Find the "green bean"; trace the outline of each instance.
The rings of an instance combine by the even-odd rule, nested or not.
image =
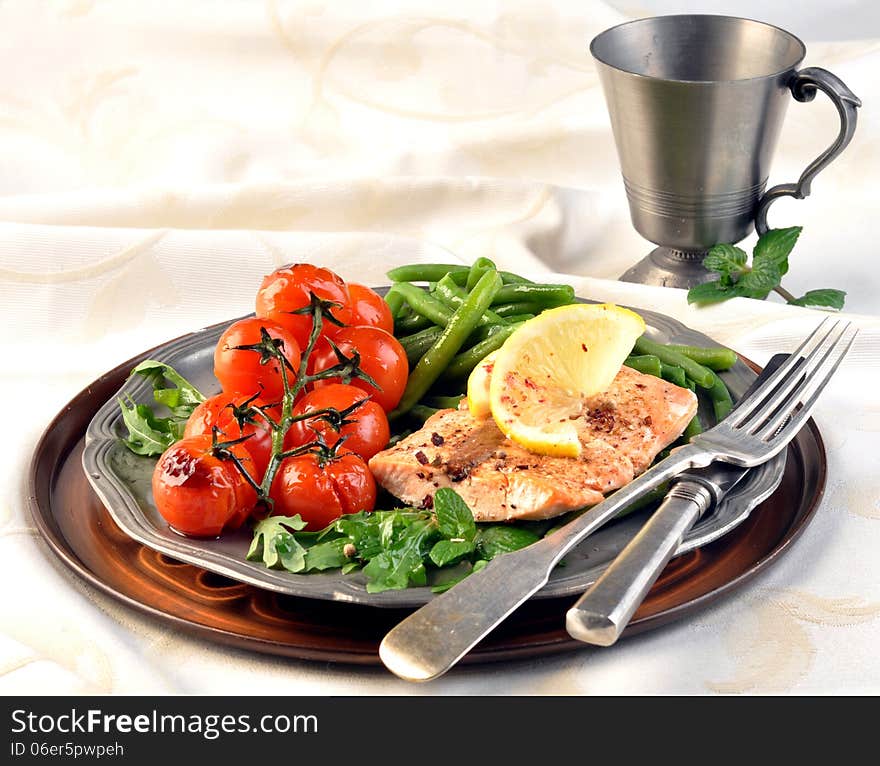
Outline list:
[[[641,373],[657,377],[661,377],[661,364],[659,358],[654,355],[629,355],[624,362],[624,365],[629,367]]]
[[[428,319],[436,325],[445,326],[449,323],[454,312],[442,302],[422,289],[409,283],[401,282],[393,286],[391,290],[399,293],[414,312]]]
[[[458,285],[462,286],[466,285],[472,268],[459,264],[435,264],[409,264],[394,268],[387,272],[386,276],[393,282],[436,282],[449,273]],[[503,284],[534,284],[531,280],[514,273],[506,271],[499,271]]]
[[[422,357],[410,374],[402,397],[396,409],[390,413],[389,418],[393,419],[410,411],[446,369],[470,334],[474,331],[481,316],[490,305],[495,295],[501,287],[501,279],[496,270],[489,270],[484,273],[473,290],[454,314],[433,345]]]
[[[445,305],[453,311],[459,307],[467,296],[467,291],[455,284],[448,274],[437,283],[437,285],[433,295],[445,304]],[[487,309],[481,318],[479,326],[498,324],[502,325],[507,323],[504,319],[492,311]]]
[[[408,428],[400,432],[392,434],[387,446],[391,447],[395,445],[413,433],[413,430]]]
[[[506,319],[519,314],[529,314],[536,315],[542,311],[544,307],[537,303],[531,302],[511,302],[511,303],[495,305],[492,310],[499,316]]]
[[[469,375],[476,365],[489,354],[501,347],[510,336],[520,325],[506,325],[486,339],[467,350],[456,355],[451,361],[443,375],[444,379],[456,379]]]
[[[533,281],[525,277],[506,271],[499,271],[504,284],[535,284]]]
[[[478,257],[472,265],[465,285],[465,288],[469,293],[475,286],[482,274],[491,269],[496,269],[495,265],[490,259],[483,257]]]
[[[730,393],[720,376],[715,375],[715,382],[708,392],[713,406],[716,422],[720,422],[729,414],[733,407],[733,403]]]
[[[499,271],[503,284],[534,284],[531,280],[511,272],[505,271]],[[465,286],[467,282],[467,277],[469,274],[469,268],[467,272],[455,271],[450,273],[452,278],[458,286]]]
[[[439,409],[420,404],[416,404],[411,407],[409,413],[424,423],[428,418],[440,411]]]
[[[414,366],[433,344],[442,332],[442,328],[433,325],[425,329],[410,335],[399,337],[398,339],[406,353],[410,366]]]
[[[398,293],[391,291],[389,291],[384,297],[394,319],[398,316],[405,304],[403,297]]]
[[[436,407],[440,409],[457,409],[461,401],[466,396],[463,394],[453,396],[436,396],[427,398],[426,402],[429,406]]]
[[[735,352],[725,347],[705,347],[677,344],[667,344],[667,348],[671,349],[714,371],[723,371],[731,368],[737,362],[737,356]]]
[[[524,322],[534,318],[536,314],[527,313],[523,313],[525,314],[520,314],[504,317],[505,322],[509,324],[520,324]]]
[[[686,375],[684,370],[682,367],[675,365],[671,365],[661,362],[661,367],[660,374],[663,379],[676,385],[682,387],[686,387]]]
[[[634,353],[639,354],[652,354],[658,357],[662,363],[682,367],[689,378],[702,388],[711,388],[715,381],[715,374],[709,369],[699,364],[683,354],[670,349],[666,346],[651,340],[642,335],[634,344]]]
[[[574,301],[574,289],[570,285],[556,284],[509,284],[503,286],[496,295],[493,305],[522,301],[534,302],[545,307],[568,304]]]
[[[400,315],[395,318],[394,331],[397,336],[411,334],[430,327],[434,326],[430,319],[416,313],[408,306],[404,305]]]
[[[470,270],[469,267],[458,264],[409,264],[389,270],[386,275],[392,282],[425,282],[438,281],[448,273],[460,273],[466,282]]]
[[[464,345],[464,347],[469,347],[493,335],[509,324],[513,324],[509,320],[505,320],[504,324],[491,324],[479,326],[475,331],[468,339]]]
[[[702,424],[698,414],[696,413],[685,429],[682,435],[685,441],[689,441],[694,436],[695,436],[703,431]]]

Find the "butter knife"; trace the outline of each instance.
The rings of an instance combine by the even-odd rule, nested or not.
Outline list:
[[[690,529],[710,508],[715,507],[728,492],[745,476],[749,469],[723,463],[713,463],[706,467],[686,470],[673,479],[665,499],[637,534],[596,581],[566,614],[566,629],[573,638],[593,645],[608,646],[614,644]],[[740,400],[744,399],[756,389],[788,358],[788,354],[776,354],[768,363]]]

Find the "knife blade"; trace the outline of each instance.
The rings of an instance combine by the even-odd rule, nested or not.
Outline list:
[[[615,643],[691,527],[743,479],[749,469],[718,462],[703,468],[687,469],[672,480],[667,495],[648,521],[599,578],[566,614],[566,629],[573,638],[594,645],[609,646]],[[755,390],[788,358],[788,354],[778,354],[773,356],[739,400],[743,400]]]

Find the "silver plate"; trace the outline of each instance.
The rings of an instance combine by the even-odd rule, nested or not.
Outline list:
[[[87,429],[83,465],[89,481],[119,527],[136,541],[171,557],[248,584],[294,596],[396,608],[421,606],[433,596],[428,586],[368,595],[361,573],[343,575],[333,572],[302,575],[268,569],[245,559],[251,536],[246,529],[212,540],[189,539],[171,531],[157,511],[151,494],[151,476],[156,459],[134,455],[119,440],[126,433],[116,396],[98,411]],[[615,522],[599,530],[566,557],[564,566],[555,569],[548,583],[535,597],[546,598],[580,594],[591,584],[644,523],[646,510]],[[686,553],[721,537],[746,519],[755,506],[772,494],[782,479],[785,461],[785,453],[752,470],[712,513],[703,518],[686,536],[676,555]],[[220,390],[213,374],[213,350],[227,323],[198,331],[160,346],[150,356],[171,365],[207,395]],[[636,308],[647,322],[649,336],[661,342],[716,346],[713,340],[664,315]],[[757,375],[740,360],[734,367],[722,375],[735,400],[741,395]],[[127,394],[140,403],[152,401],[149,383],[137,376],[126,381],[117,395]],[[701,411],[704,422],[713,422],[710,410]]]

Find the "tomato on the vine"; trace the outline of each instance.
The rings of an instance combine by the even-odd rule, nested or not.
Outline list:
[[[307,523],[306,530],[319,530],[344,514],[373,510],[376,499],[376,485],[372,474],[363,458],[340,447],[335,455],[329,456],[309,452],[298,456],[286,458],[281,464],[270,489],[270,497],[274,500],[272,514],[277,515],[299,515]]]
[[[270,461],[273,430],[268,423],[254,408],[263,408],[270,416],[277,420],[280,410],[278,405],[261,399],[237,394],[220,393],[209,398],[197,406],[187,421],[184,432],[184,438],[204,434],[211,435],[214,427],[218,428],[220,441],[230,441],[247,437],[243,444],[252,458],[254,473],[252,477],[259,484]],[[237,411],[243,414],[241,418],[236,417]]]
[[[313,323],[311,315],[292,313],[310,306],[310,294],[314,293],[318,298],[340,304],[330,310],[330,314],[340,322],[346,325],[350,323],[352,314],[348,287],[342,279],[332,271],[306,263],[301,263],[280,268],[265,277],[257,293],[255,305],[257,316],[271,319],[282,325],[290,331],[303,349],[307,346]],[[341,328],[324,317],[322,325],[322,334],[333,338]]]
[[[203,434],[182,439],[169,447],[159,458],[152,476],[152,491],[157,510],[174,530],[187,535],[202,537],[215,537],[225,530],[238,528],[251,513],[257,501],[257,494],[236,466],[229,454],[235,456],[246,470],[251,471],[253,467],[252,458],[241,443],[214,449],[211,436]]]
[[[295,417],[330,408],[340,414],[351,409],[344,417],[345,424],[337,429],[335,420],[338,416],[333,413],[294,422],[286,434],[285,449],[289,450],[313,442],[319,433],[326,445],[332,446],[345,436],[344,447],[367,460],[386,447],[390,437],[390,429],[385,411],[376,402],[369,400],[366,391],[351,385],[333,384],[310,391],[294,407],[292,413]]]
[[[393,334],[394,320],[390,307],[383,297],[369,287],[360,284],[348,282],[348,288],[350,293],[352,314],[349,324],[355,326],[370,326],[377,327]]]
[[[352,376],[351,384],[367,392],[386,412],[390,412],[399,402],[406,386],[409,370],[406,353],[399,341],[391,334],[377,327],[361,326],[342,328],[334,339],[335,344],[348,358],[356,351],[360,354],[360,368],[375,381],[378,388],[359,378]],[[318,343],[308,363],[312,374],[329,369],[340,361],[328,341]],[[338,378],[328,378],[314,382],[315,389],[334,383],[345,382]]]
[[[289,383],[293,385],[300,362],[301,355],[299,343],[286,328],[275,322],[264,318],[249,317],[232,323],[221,336],[217,344],[214,355],[214,373],[226,393],[250,395],[259,394],[264,400],[275,401],[281,398],[284,388],[281,372],[282,367],[278,359],[267,357],[259,350],[238,348],[242,346],[254,346],[262,341],[261,330],[265,330],[281,351],[291,368],[285,371]]]

